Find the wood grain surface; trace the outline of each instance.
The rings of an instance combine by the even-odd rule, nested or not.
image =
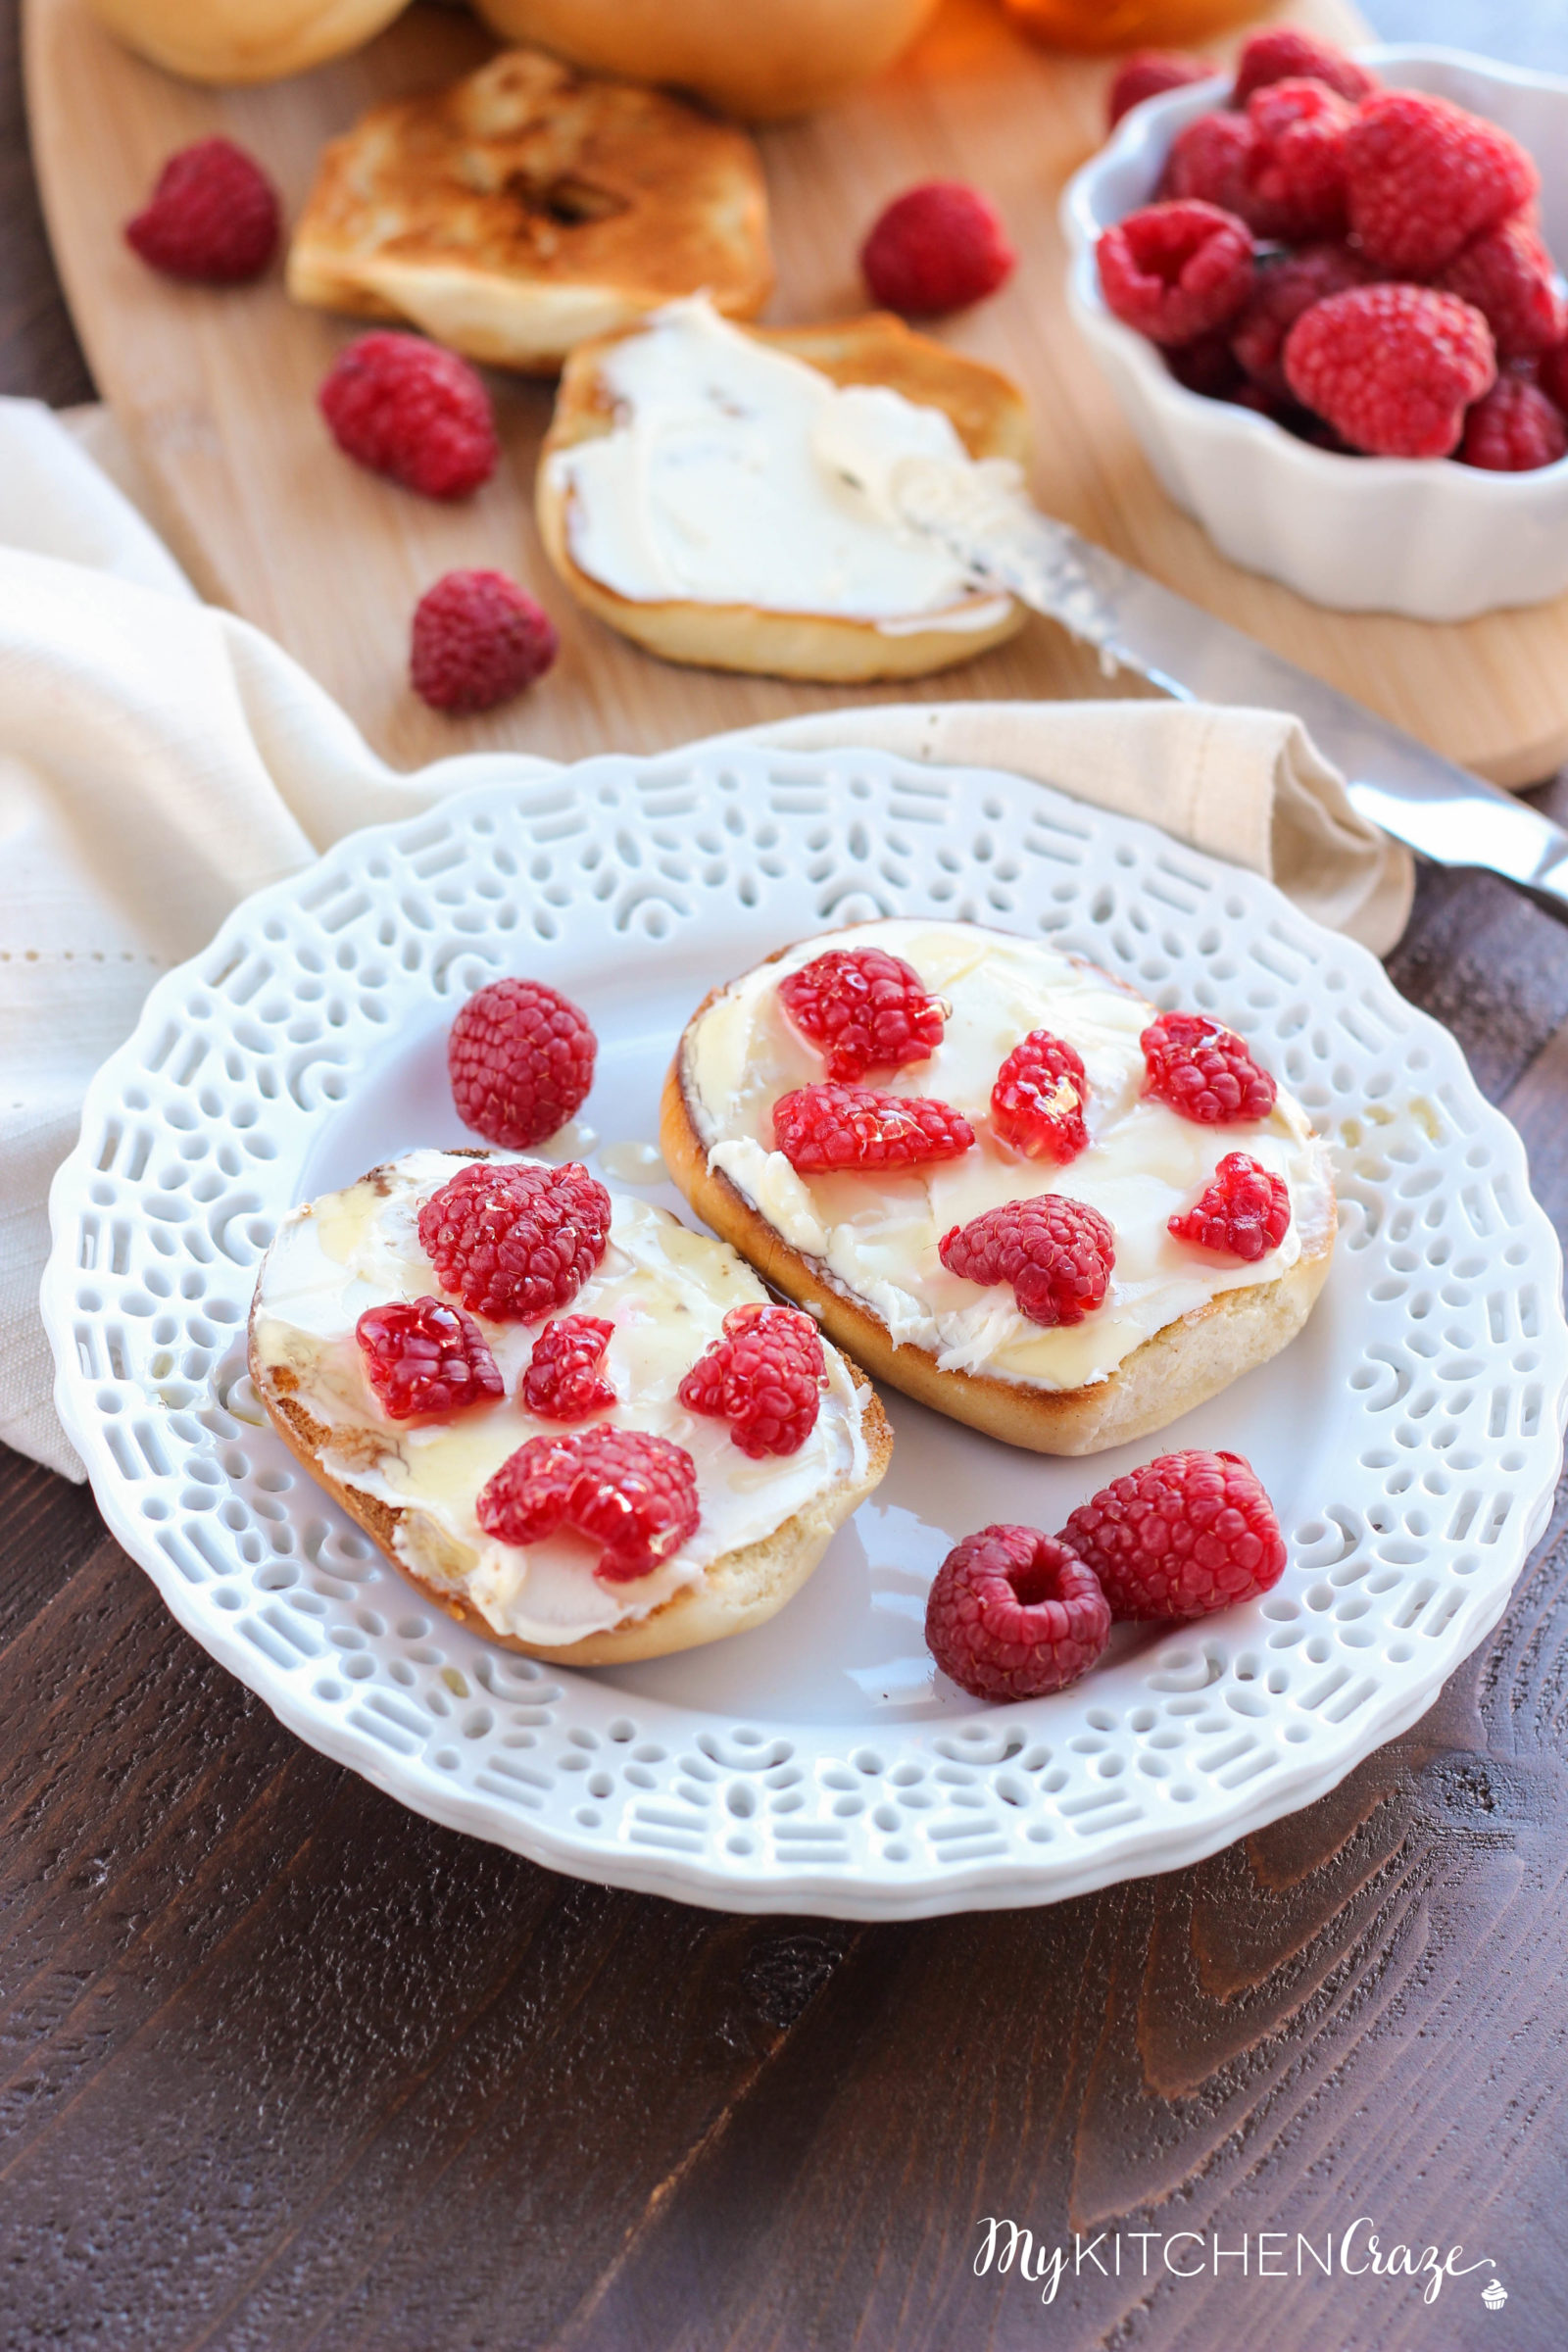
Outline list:
[[[321,144],[375,99],[447,80],[488,53],[474,22],[455,10],[416,7],[361,54],[271,87],[218,93],[183,84],[129,57],[96,26],[85,0],[26,0],[30,121],[56,250],[94,371],[160,489],[167,533],[205,592],[254,619],[307,662],[395,763],[411,766],[460,748],[510,746],[569,758],[615,745],[649,749],[847,699],[841,691],[680,670],[658,662],[575,609],[545,564],[531,517],[531,480],[552,399],[548,386],[493,377],[508,464],[472,504],[443,511],[361,473],[332,451],[315,408],[315,390],[353,325],[290,306],[278,278],[222,296],[155,279],[124,248],[117,231],[172,147],[222,127],[264,159],[297,212]],[[1066,314],[1057,194],[1102,138],[1105,62],[1050,56],[1009,30],[994,0],[949,0],[909,58],[876,86],[814,118],[762,134],[779,268],[775,322],[845,317],[864,306],[853,257],[864,228],[891,192],[933,172],[976,178],[995,195],[1020,249],[1022,266],[1002,296],[940,330],[965,351],[1005,368],[1026,389],[1038,427],[1034,492],[1043,506],[1500,782],[1535,783],[1568,755],[1568,601],[1451,627],[1324,612],[1226,563],[1159,489]],[[417,597],[440,571],[459,564],[495,564],[535,588],[563,628],[563,659],[541,691],[489,717],[455,724],[420,706],[404,679],[409,615]],[[931,696],[1056,696],[1106,691],[1093,661],[1052,624],[1036,618],[1009,646],[928,682]],[[1295,16],[1348,34],[1362,26],[1347,0],[1299,0]],[[905,690],[882,685],[853,699],[897,700]]]
[[[177,1629],[81,1491],[0,1449],[0,2342],[16,2352],[1559,2352],[1568,2335],[1562,2210],[1568,2000],[1562,1981],[1568,1690],[1568,1491],[1501,1626],[1423,1720],[1322,1802],[1199,1866],[1044,1910],[890,1927],[725,1917],[569,1881],[417,1819],[297,1741]],[[1538,1193],[1568,1235],[1568,932],[1489,878],[1426,874],[1393,978],[1453,1030],[1529,1145]],[[86,389],[21,174],[12,0],[0,4],[0,388],[65,401]],[[1337,2237],[1363,2214],[1383,2240],[1492,2254],[1510,2299],[1495,2317],[1478,2299],[1485,2271],[1446,2284],[1435,2308],[1395,2278],[1258,2278],[1257,2233]],[[971,2268],[986,2213],[1007,2214],[1070,2255],[1059,2296]],[[1193,2278],[1138,2274],[1134,2230],[1215,2232],[1228,2257]],[[1072,2230],[1123,2234],[1123,2276],[1071,2272]]]

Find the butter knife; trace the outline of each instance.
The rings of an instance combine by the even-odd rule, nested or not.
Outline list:
[[[1556,915],[1568,920],[1568,832],[1539,811],[1438,754],[1328,684],[1103,550],[1032,505],[1016,468],[1003,460],[969,464],[912,454],[873,469],[852,443],[832,453],[837,467],[884,512],[943,545],[979,582],[992,584],[1052,618],[1097,652],[1106,671],[1130,670],[1175,700],[1286,710],[1300,718],[1324,755],[1342,770],[1356,811],[1435,863],[1499,874]]]

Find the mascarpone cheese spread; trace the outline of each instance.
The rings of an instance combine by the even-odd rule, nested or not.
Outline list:
[[[950,417],[940,410],[913,404],[889,387],[839,388],[816,368],[747,335],[698,298],[668,305],[603,354],[598,371],[616,408],[612,431],[551,454],[548,478],[565,497],[567,545],[581,571],[632,602],[691,601],[870,622],[893,634],[920,627],[980,630],[1004,617],[1010,599],[976,587],[966,568],[936,541],[901,523],[887,501],[848,478],[838,459],[843,446],[879,451],[888,466],[904,457],[971,465]]]
[[[479,1528],[475,1498],[497,1468],[529,1438],[583,1426],[537,1419],[516,1402],[516,1386],[542,1326],[476,1319],[505,1380],[505,1399],[427,1424],[388,1420],[365,1376],[354,1327],[370,1305],[442,1292],[416,1234],[419,1205],[470,1160],[433,1151],[416,1151],[355,1185],[292,1212],[267,1255],[259,1279],[252,1341],[262,1366],[292,1371],[299,1404],[335,1434],[321,1460],[333,1478],[405,1512],[394,1541],[401,1557],[425,1580],[467,1600],[498,1633],[559,1646],[646,1616],[701,1576],[722,1554],[770,1536],[810,1499],[867,1466],[860,1422],[867,1393],[833,1348],[824,1345],[828,1380],[815,1429],[796,1454],[754,1461],[735,1447],[724,1420],[689,1413],[676,1395],[685,1371],[720,1332],[727,1310],[769,1296],[735,1251],[643,1200],[614,1197],[610,1243],[600,1266],[563,1312],[603,1316],[616,1327],[600,1367],[620,1400],[598,1420],[657,1433],[684,1446],[695,1462],[702,1522],[681,1552],[644,1579],[611,1586],[593,1575],[597,1548],[569,1532],[526,1548],[502,1544]]]
[[[835,1285],[873,1309],[895,1342],[927,1349],[940,1367],[1062,1392],[1104,1380],[1146,1339],[1227,1291],[1271,1282],[1301,1256],[1300,1220],[1320,1229],[1331,1182],[1326,1149],[1283,1087],[1267,1121],[1200,1126],[1148,1096],[1140,1036],[1155,1011],[1140,995],[1044,944],[962,923],[902,919],[856,926],[803,943],[732,983],[693,1024],[684,1047],[683,1075],[690,1115],[709,1158],[802,1255],[822,1261]],[[938,1097],[971,1120],[977,1144],[961,1158],[892,1174],[801,1176],[771,1145],[771,1106],[784,1092],[823,1080],[822,1059],[787,1021],[778,983],[828,948],[876,947],[905,959],[951,1008],[943,1043],[928,1060],[863,1081],[891,1094]],[[1046,1329],[1021,1316],[1006,1285],[981,1288],[947,1271],[937,1253],[944,1234],[1004,1202],[1053,1191],[1097,1207],[1115,1229],[1115,1265],[1105,1302],[1076,1325]],[[1017,1154],[989,1132],[989,1097],[1002,1061],[1027,1033],[1046,1028],[1076,1048],[1086,1067],[1089,1148],[1065,1166]],[[1288,1183],[1294,1217],[1279,1248],[1249,1264],[1206,1251],[1169,1235],[1167,1218],[1190,1207],[1225,1154],[1243,1150]]]

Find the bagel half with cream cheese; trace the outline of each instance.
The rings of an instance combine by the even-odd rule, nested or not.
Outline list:
[[[830,683],[917,676],[972,659],[1014,634],[1026,614],[1008,594],[978,587],[935,542],[879,520],[808,448],[811,415],[836,392],[879,390],[890,430],[911,434],[924,453],[1025,461],[1030,443],[1027,407],[1008,377],[879,314],[832,325],[772,330],[737,327],[698,301],[673,305],[624,333],[584,344],[567,360],[537,472],[535,512],[550,562],[580,605],[647,650],[675,662]],[[673,412],[673,423],[648,454],[636,445],[657,401]]]
[[[776,1289],[818,1314],[824,1330],[871,1373],[947,1415],[1018,1446],[1057,1454],[1093,1453],[1152,1434],[1267,1361],[1300,1331],[1329,1272],[1338,1219],[1329,1152],[1282,1087],[1267,1120],[1206,1126],[1182,1117],[1148,1093],[1140,1035],[1156,1010],[1125,984],[1045,944],[974,925],[914,918],[864,924],[790,947],[706,999],[685,1029],[664,1088],[661,1142],[669,1170],[695,1210]],[[788,1091],[823,1081],[823,1059],[787,1017],[777,984],[827,950],[867,947],[900,956],[949,1008],[942,1042],[925,1061],[860,1081],[889,1094],[937,1097],[969,1119],[977,1141],[963,1156],[888,1176],[853,1171],[803,1177],[772,1144],[771,1105]],[[982,1287],[949,1272],[937,1253],[943,1235],[1005,1201],[1052,1191],[1085,1200],[1111,1221],[1117,1256],[1106,1299],[1077,1323],[1048,1329],[1025,1318],[1005,1285]],[[1001,1064],[1024,1037],[1041,1028],[1068,1041],[1087,1070],[1088,1149],[1065,1164],[1024,1157],[993,1133],[989,1099]],[[1172,1237],[1167,1219],[1190,1208],[1225,1154],[1241,1151],[1287,1182],[1292,1219],[1281,1244],[1251,1265]]]
[[[417,1238],[417,1208],[473,1159],[516,1160],[520,1154],[416,1152],[292,1212],[263,1259],[249,1322],[249,1370],[259,1397],[287,1446],[432,1604],[505,1647],[570,1666],[624,1663],[703,1644],[764,1622],[808,1579],[836,1531],[883,1477],[893,1436],[870,1384],[830,1345],[816,1424],[796,1452],[753,1460],[733,1444],[727,1422],[681,1406],[678,1383],[739,1305],[765,1301],[763,1287],[733,1250],[642,1200],[615,1194],[607,1253],[562,1313],[596,1315],[615,1325],[600,1369],[616,1392],[616,1403],[593,1421],[651,1431],[684,1446],[695,1462],[701,1521],[681,1548],[645,1578],[608,1584],[595,1575],[595,1546],[564,1531],[527,1548],[503,1543],[480,1528],[474,1507],[481,1488],[524,1442],[585,1426],[539,1418],[521,1403],[517,1387],[543,1324],[476,1320],[504,1380],[504,1396],[440,1419],[391,1420],[368,1382],[354,1333],[365,1308],[442,1291]]]

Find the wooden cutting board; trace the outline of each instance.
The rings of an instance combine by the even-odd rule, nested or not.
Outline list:
[[[389,760],[408,766],[459,750],[510,746],[557,756],[658,748],[703,733],[905,690],[813,688],[664,666],[575,611],[546,564],[531,522],[530,486],[552,393],[529,380],[494,378],[509,463],[471,505],[442,510],[365,474],[335,453],[315,411],[315,390],[351,325],[290,305],[276,275],[258,287],[218,293],[160,280],[126,251],[119,232],[171,149],[221,129],[263,158],[294,212],[305,198],[319,146],[374,101],[457,76],[489,52],[477,24],[455,9],[418,5],[363,52],[283,83],[221,93],[179,82],[130,56],[98,27],[83,0],[26,0],[26,69],[33,145],[57,258],[92,370],[142,459],[168,538],[203,591],[270,631],[321,680]],[[956,347],[1010,370],[1028,391],[1039,440],[1033,486],[1042,506],[1488,775],[1512,785],[1541,779],[1568,756],[1568,601],[1451,627],[1324,612],[1224,562],[1159,490],[1066,316],[1056,203],[1063,181],[1101,140],[1107,63],[1050,55],[1017,36],[992,0],[947,0],[924,38],[893,74],[842,105],[760,136],[773,204],[779,289],[767,316],[780,322],[845,316],[864,306],[854,257],[862,230],[888,196],[922,176],[971,177],[997,198],[1023,258],[1004,293],[943,330]],[[446,567],[495,564],[536,590],[563,627],[559,667],[534,693],[487,718],[455,723],[423,709],[404,680],[409,617],[418,594]],[[912,688],[929,698],[1102,695],[1097,664],[1051,624],[1037,619],[1006,647]],[[1295,0],[1290,16],[1350,38],[1364,29],[1344,0]]]

